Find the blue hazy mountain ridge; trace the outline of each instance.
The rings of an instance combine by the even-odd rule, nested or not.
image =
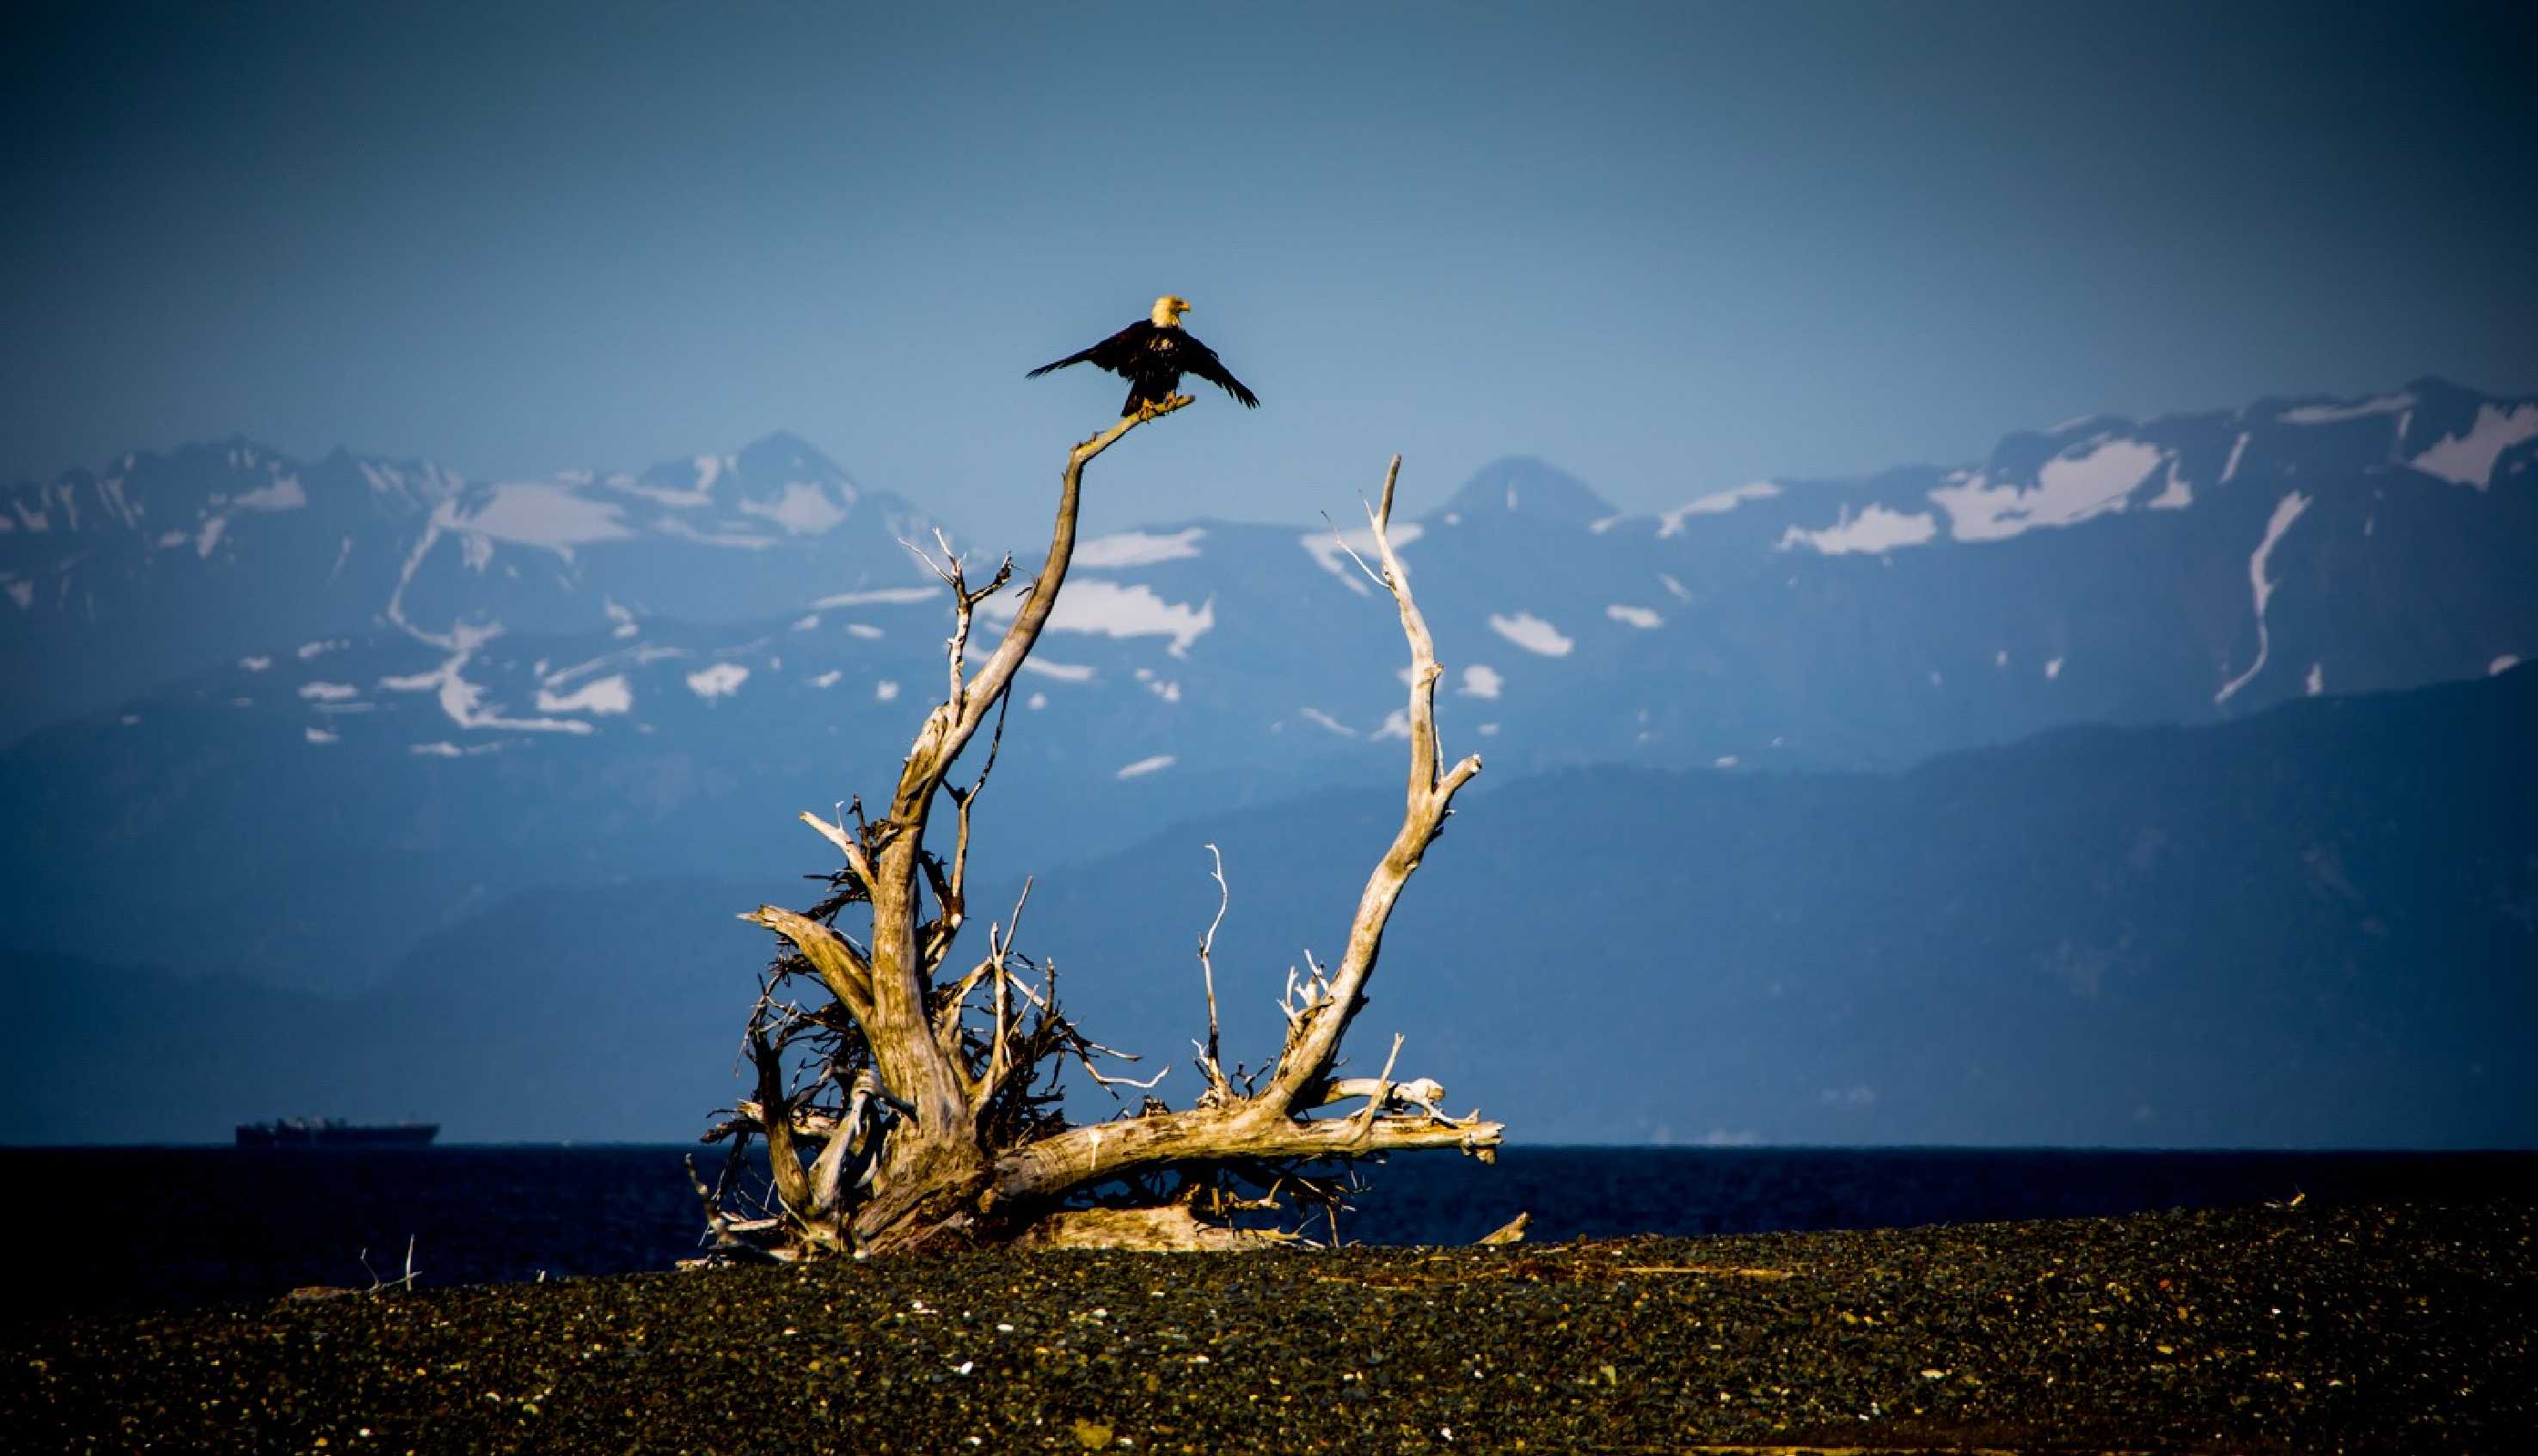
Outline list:
[[[1484,1106],[1526,1142],[1732,1142],[2443,1147],[2527,1146],[2538,1137],[2538,1066],[2526,1054],[2538,960],[2538,667],[2393,694],[2299,700],[2221,726],[2065,729],[1887,773],[1726,774],[1605,764],[1479,785],[1466,799],[1397,914],[1356,1048],[1360,1071],[1392,1029],[1408,1032],[1402,1071],[1441,1079],[1455,1107]],[[524,891],[426,936],[384,984],[346,998],[168,972],[172,942],[100,939],[85,956],[8,955],[0,1142],[219,1140],[234,1121],[298,1109],[439,1119],[451,1140],[679,1140],[736,1093],[734,1040],[767,941],[729,917],[768,893],[767,882],[682,878]],[[1070,1009],[1096,1036],[1162,1062],[1182,1061],[1204,1015],[1191,944],[1217,903],[1202,842],[1223,846],[1234,898],[1216,952],[1229,1056],[1256,1062],[1277,1046],[1276,994],[1302,948],[1333,952],[1364,875],[1397,819],[1388,793],[1333,791],[1201,818],[1062,871],[1006,857],[978,902],[1008,905],[1024,869],[1040,869],[1022,939],[1057,963]],[[1197,1085],[1182,1065],[1158,1090],[1178,1106]],[[1108,1115],[1107,1097],[1077,1088],[1076,1116]]]
[[[487,484],[342,455],[303,469],[242,443],[194,449],[0,500],[0,620],[15,712],[98,661],[129,675],[194,653],[192,673],[0,749],[8,947],[81,956],[142,883],[186,936],[185,967],[342,990],[379,982],[423,937],[528,887],[710,874],[782,898],[812,842],[789,819],[882,787],[942,673],[943,598],[899,543],[927,519],[904,499],[860,488],[803,441],[780,435],[734,454],[676,461],[643,474]],[[1586,484],[1532,459],[1497,462],[1396,532],[1448,664],[1443,710],[1449,741],[1488,752],[1492,782],[1593,762],[1712,770],[1889,768],[2071,723],[2221,722],[2274,702],[2477,677],[2538,649],[2538,406],[2426,380],[2367,399],[2291,399],[2140,423],[2100,416],[2007,438],[1980,467],[1903,467],[1852,482],[1759,482],[1704,491],[1657,516],[1613,513]],[[1020,685],[1004,763],[982,811],[983,848],[1053,868],[1116,850],[1169,822],[1398,775],[1401,648],[1389,609],[1323,528],[1196,520],[1111,533],[1083,542],[1058,616]],[[1335,485],[1324,502],[1345,525],[1357,492]]]
[[[880,574],[903,583],[915,569],[899,540],[928,540],[935,521],[898,496],[861,487],[798,436],[779,432],[732,454],[666,462],[639,473],[572,472],[545,481],[470,481],[432,463],[335,453],[306,463],[244,438],[122,456],[103,471],[73,471],[52,482],[0,491],[0,652],[13,686],[0,710],[0,744],[65,715],[94,711],[225,663],[381,633],[443,638],[458,624],[521,633],[562,633],[611,627],[635,615],[723,623],[774,615]]]
[[[902,496],[861,487],[808,442],[780,433],[737,452],[669,462],[639,474],[577,471],[539,481],[468,481],[434,465],[335,454],[305,465],[243,440],[126,456],[109,468],[0,492],[0,660],[12,670],[0,740],[112,704],[177,678],[333,638],[501,629],[513,635],[616,629],[640,617],[706,625],[759,623],[858,588],[910,589],[927,581],[899,543],[929,540],[933,520]],[[1667,623],[1664,657],[1737,601],[1805,623],[1804,609],[1837,610],[1860,572],[1890,566],[1977,579],[2076,526],[2089,558],[2122,561],[2111,527],[2236,559],[2194,615],[2192,678],[2143,704],[2163,716],[2199,705],[2255,656],[2245,563],[2286,493],[2354,518],[2287,531],[2275,563],[2292,597],[2313,544],[2388,514],[2392,530],[2418,514],[2473,520],[2472,535],[2518,544],[2538,441],[2538,400],[2505,400],[2430,378],[2365,400],[2282,399],[2142,423],[2098,416],[2005,438],[1981,466],[1903,468],[1851,481],[1710,483],[1658,516],[1619,517],[1583,483],[1536,460],[1489,465],[1427,522],[1550,523],[1552,532],[1499,531],[1507,579],[1446,585],[1501,596],[1494,616],[1531,615],[1573,642],[1632,641],[1632,621]],[[1281,597],[1301,597],[1296,547],[1317,509],[1351,522],[1355,485],[1293,500],[1298,528],[1182,523],[1203,536],[1124,571],[1189,578],[1198,595],[1162,600],[1197,614],[1246,528],[1270,559]],[[2411,663],[2401,672],[2352,653],[2328,691],[2365,690],[2462,675],[2487,660]],[[2440,542],[2368,547],[2371,574],[2459,573]],[[1990,644],[1970,667],[2005,647],[2028,672],[2068,646],[2049,631]],[[2192,555],[2126,565],[2202,581]],[[1953,744],[1904,740],[1883,753],[1895,764]],[[1143,632],[1189,651],[1193,622]],[[1534,594],[1568,587],[1570,616],[1553,618]],[[1212,626],[1211,648],[1260,614]],[[1982,735],[1989,742],[2045,725],[2029,721]],[[2464,625],[2465,631],[2508,634],[2516,623]],[[1028,550],[1040,522],[1011,524]],[[1482,635],[1491,652],[1530,651]]]

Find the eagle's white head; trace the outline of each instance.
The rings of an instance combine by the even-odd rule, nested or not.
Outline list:
[[[1167,295],[1156,299],[1150,315],[1151,322],[1158,327],[1177,326],[1180,316],[1191,309],[1188,301],[1176,296]]]

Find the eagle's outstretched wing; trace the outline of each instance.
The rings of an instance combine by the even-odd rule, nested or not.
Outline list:
[[[1091,363],[1102,368],[1124,374],[1143,353],[1146,340],[1156,329],[1148,320],[1140,320],[1083,351],[1028,371],[1026,377],[1036,377],[1056,369],[1083,363]]]
[[[1217,385],[1247,408],[1256,409],[1260,403],[1258,397],[1225,368],[1215,352],[1184,330],[1183,339],[1188,354],[1182,364],[1188,372]]]

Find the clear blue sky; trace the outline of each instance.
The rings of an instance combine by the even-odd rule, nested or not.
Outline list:
[[[1180,292],[1198,304],[1188,320],[1268,402],[1252,417],[1215,396],[1103,463],[1097,526],[1202,513],[1300,521],[1404,449],[1414,506],[1501,452],[1541,453],[1639,508],[1749,479],[1977,456],[2002,431],[2100,410],[2146,414],[2293,391],[2366,391],[2433,371],[2495,390],[2538,388],[2538,29],[2525,6],[1350,6],[173,5],[10,5],[0,42],[7,222],[0,238],[0,479],[242,430],[290,449],[430,454],[473,475],[638,466],[795,429],[867,481],[906,491],[973,528],[1043,504],[1061,448],[1116,409],[1107,376],[1020,377]]]

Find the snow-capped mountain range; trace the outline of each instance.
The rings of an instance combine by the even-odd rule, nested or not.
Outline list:
[[[301,642],[352,639],[387,631],[421,640],[454,640],[454,634],[571,632],[645,616],[723,622],[775,614],[870,570],[908,571],[899,538],[926,539],[934,522],[900,496],[863,489],[799,438],[779,433],[739,452],[664,463],[640,474],[574,472],[536,482],[473,482],[435,465],[335,454],[307,463],[243,439],[125,457],[103,472],[74,472],[47,484],[0,491],[0,648],[15,686],[0,715],[0,742],[66,713],[101,707],[208,666]]]
[[[0,495],[0,642],[14,687],[0,731],[31,734],[0,755],[0,806],[26,826],[10,880],[58,931],[17,936],[30,949],[73,945],[130,872],[184,888],[213,963],[258,966],[343,932],[291,889],[354,864],[399,879],[398,905],[360,912],[433,925],[493,883],[809,862],[781,823],[794,811],[883,787],[942,672],[943,595],[899,543],[931,538],[921,507],[857,486],[810,445],[782,434],[740,451],[621,475],[490,484],[342,454],[297,463],[245,442],[194,447]],[[2538,646],[2538,405],[2429,379],[2366,399],[2286,399],[2140,422],[2098,416],[2007,438],[1981,464],[1704,487],[1657,515],[1617,514],[1588,486],[1538,460],[1503,460],[1395,534],[1440,644],[1448,747],[1486,751],[1493,775],[1593,761],[1721,770],[1888,766],[2075,722],[2211,722],[2295,696],[2389,690],[2500,672]],[[1009,833],[1092,855],[1172,819],[1398,768],[1401,651],[1391,614],[1329,528],[1191,520],[1088,540],[1021,691],[997,809]],[[968,538],[978,552],[1036,547],[1036,518]],[[1296,501],[1347,522],[1357,500]]]

